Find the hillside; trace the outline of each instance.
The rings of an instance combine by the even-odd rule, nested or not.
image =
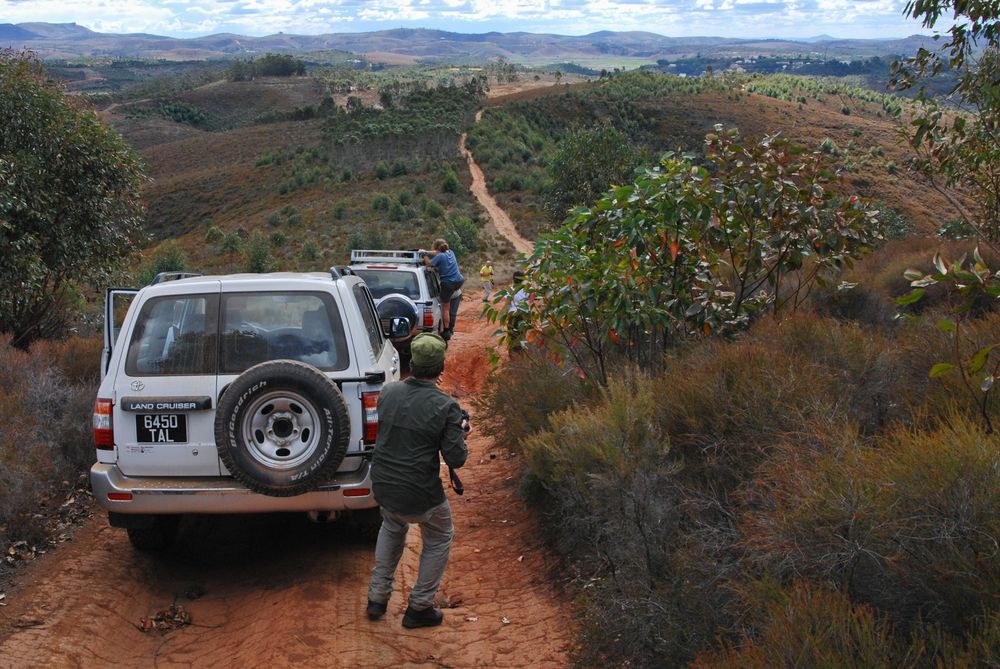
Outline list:
[[[458,235],[466,260],[474,264],[482,252],[513,256],[511,247],[485,228],[487,222],[467,189],[470,177],[459,152],[459,136],[463,126],[461,107],[455,108],[452,122],[433,96],[459,95],[446,88],[429,90],[432,117],[426,133],[411,120],[393,129],[412,109],[404,99],[392,113],[365,106],[349,115],[337,106],[332,116],[253,124],[255,115],[293,113],[304,105],[314,110],[320,101],[313,79],[261,79],[248,82],[216,82],[172,97],[111,106],[104,114],[142,154],[150,181],[144,192],[152,256],[166,239],[186,257],[186,265],[204,271],[233,271],[244,267],[253,253],[282,270],[321,270],[346,260],[351,246],[426,247],[434,237]],[[204,110],[209,121],[197,127],[165,118],[155,110],[182,102]],[[248,124],[228,130],[210,130],[238,120]]]
[[[478,231],[487,230],[486,218],[467,190],[470,174],[458,151],[458,134],[472,119],[468,117],[429,148],[406,139],[366,140],[355,148],[338,143],[336,133],[355,132],[376,122],[378,89],[358,93],[371,117],[353,130],[329,126],[339,115],[271,123],[254,122],[261,117],[317,107],[331,83],[312,78],[264,78],[249,82],[218,81],[169,97],[116,104],[106,112],[116,127],[141,151],[151,180],[145,191],[149,229],[155,249],[162,240],[175,239],[191,266],[206,270],[235,270],[245,262],[252,237],[261,238],[280,269],[320,269],[345,259],[351,244],[383,243],[403,247],[420,246],[469,220]],[[620,127],[652,158],[667,150],[697,151],[715,123],[753,135],[779,132],[802,144],[834,153],[841,164],[844,191],[876,199],[899,228],[931,232],[951,216],[947,202],[905,169],[906,154],[896,139],[891,107],[900,103],[870,91],[793,77],[733,77],[693,80],[637,73],[602,82],[554,86],[544,80],[494,86],[481,123],[470,131],[468,145],[486,175],[488,187],[522,234],[531,239],[554,223],[545,213],[546,164],[568,131],[606,121]],[[178,101],[204,111],[205,121],[197,126],[170,120],[156,111]],[[513,255],[512,248],[487,233],[475,252]],[[447,174],[455,174],[463,185],[456,193],[442,191]],[[338,94],[333,101],[340,108],[347,94]],[[375,169],[380,161],[387,167],[380,176]]]
[[[630,74],[605,82],[526,91],[490,100],[481,124],[470,133],[469,144],[483,168],[494,195],[530,238],[553,224],[544,213],[544,200],[548,179],[545,166],[570,130],[608,122],[624,132],[636,146],[645,149],[652,160],[667,150],[700,151],[705,136],[716,124],[739,128],[742,133],[757,137],[778,132],[804,146],[833,153],[840,163],[844,191],[872,198],[901,213],[905,221],[921,232],[933,232],[942,221],[954,217],[946,200],[905,168],[907,154],[896,135],[892,108],[903,103],[869,90],[850,88],[836,82],[783,76],[761,77],[732,76],[697,80]]]
[[[747,40],[706,36],[674,38],[648,32],[619,32],[603,31],[581,36],[525,33],[500,33],[466,34],[426,29],[400,29],[370,32],[309,35],[278,34],[259,37],[229,34],[219,34],[187,39],[181,39],[142,34],[120,35],[94,32],[74,24],[25,23],[14,26],[6,24],[0,35],[0,46],[32,49],[44,58],[139,58],[173,60],[200,60],[218,58],[245,58],[270,52],[299,53],[338,50],[362,54],[374,52],[406,56],[423,60],[479,62],[502,57],[518,63],[535,65],[565,61],[616,64],[654,62],[658,59],[689,56],[705,50],[721,54],[749,56],[765,54],[822,54],[826,57],[858,57],[912,53],[920,46],[931,48],[934,42],[928,37],[914,36],[900,40],[833,40],[829,41]]]

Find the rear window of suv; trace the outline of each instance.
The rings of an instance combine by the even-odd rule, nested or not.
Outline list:
[[[401,294],[413,300],[422,300],[418,277],[415,272],[389,269],[360,269],[352,267],[352,271],[363,279],[367,285],[374,299],[380,299],[392,293]]]
[[[326,293],[284,292],[222,294],[221,308],[218,295],[165,296],[150,299],[142,306],[129,346],[126,362],[126,373],[131,376],[184,375],[239,373],[260,362],[278,359],[298,360],[326,371],[346,370],[350,362],[347,342],[338,308],[332,296]]]
[[[143,305],[133,332],[126,359],[126,373],[131,376],[184,375],[214,373],[216,348],[217,295],[203,295],[171,296],[151,298]]]
[[[327,371],[347,369],[349,362],[349,352],[340,314],[333,297],[325,293],[300,293],[264,292],[223,294],[221,310],[221,339],[220,374],[240,373],[253,365],[269,360],[284,359],[297,360]]]

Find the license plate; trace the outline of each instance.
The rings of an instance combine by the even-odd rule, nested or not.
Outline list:
[[[186,414],[141,414],[136,416],[137,443],[187,443]]]

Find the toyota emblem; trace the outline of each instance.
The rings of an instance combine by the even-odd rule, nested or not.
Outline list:
[[[143,382],[137,379],[131,382],[130,386],[132,390],[137,392],[143,390],[145,386]]]

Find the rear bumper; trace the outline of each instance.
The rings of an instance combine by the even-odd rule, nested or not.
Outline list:
[[[373,508],[377,505],[371,492],[370,464],[366,461],[358,471],[340,474],[314,491],[292,497],[274,497],[252,492],[234,479],[227,477],[171,477],[157,478],[124,476],[115,464],[98,463],[92,466],[90,473],[91,484],[96,502],[107,511],[125,514],[212,514],[311,511],[337,511]],[[109,494],[131,494],[129,500],[111,500]],[[367,494],[356,496],[345,496],[345,492],[367,490]]]

